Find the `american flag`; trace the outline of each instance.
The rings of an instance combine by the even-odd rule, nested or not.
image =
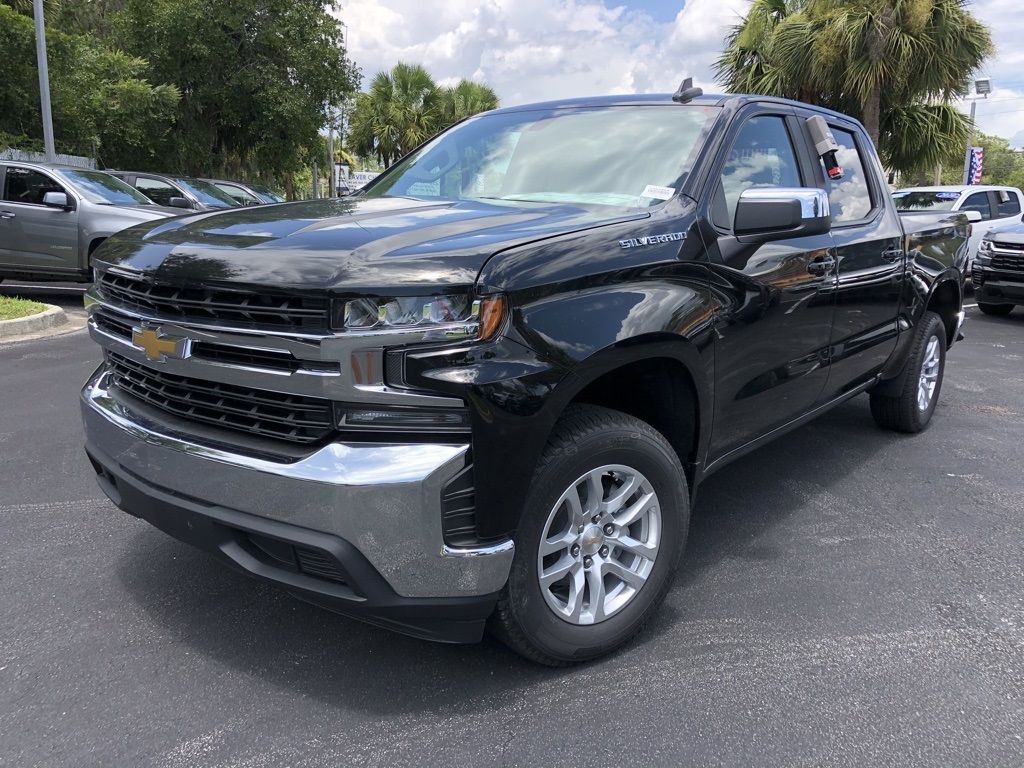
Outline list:
[[[975,185],[980,184],[983,171],[983,148],[979,147],[972,147],[968,175],[968,184]]]

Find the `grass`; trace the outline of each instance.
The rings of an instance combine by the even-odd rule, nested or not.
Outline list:
[[[0,321],[20,318],[38,314],[46,310],[47,306],[41,303],[15,297],[4,296],[0,296]]]

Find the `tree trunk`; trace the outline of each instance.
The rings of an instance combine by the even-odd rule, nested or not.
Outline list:
[[[289,201],[294,201],[295,199],[293,189],[293,172],[289,170],[286,174],[285,187],[286,185],[286,199]]]
[[[863,121],[866,131],[877,149],[879,144],[880,126],[881,83],[877,79],[869,97],[862,105]]]

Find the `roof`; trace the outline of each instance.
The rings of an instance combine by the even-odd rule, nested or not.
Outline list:
[[[45,168],[58,171],[63,170],[83,171],[94,170],[85,167],[67,164],[45,162],[39,161],[30,161],[10,159],[0,159],[0,163],[22,166]]]
[[[1008,189],[1017,189],[1008,185],[939,185],[937,186],[931,186],[909,187],[895,190],[894,193],[920,192],[953,192],[962,193],[968,191],[976,192],[981,191],[992,191]]]

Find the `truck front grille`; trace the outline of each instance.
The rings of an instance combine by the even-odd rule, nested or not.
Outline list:
[[[1024,271],[1024,253],[1011,254],[1003,253],[996,253],[992,255],[991,266],[992,269],[1014,271]],[[1001,249],[1005,246],[999,245],[998,247]]]
[[[163,319],[185,322],[222,324],[242,328],[310,332],[327,332],[329,328],[328,298],[318,297],[266,294],[218,289],[199,286],[178,286],[155,282],[146,278],[129,276],[107,271],[99,277],[98,289],[106,300],[115,306]]]
[[[107,352],[107,360],[116,386],[122,391],[166,412],[187,420],[261,436],[304,444],[321,440],[334,429],[332,404],[327,399],[282,393],[200,380],[169,373],[156,371],[113,352]]]

